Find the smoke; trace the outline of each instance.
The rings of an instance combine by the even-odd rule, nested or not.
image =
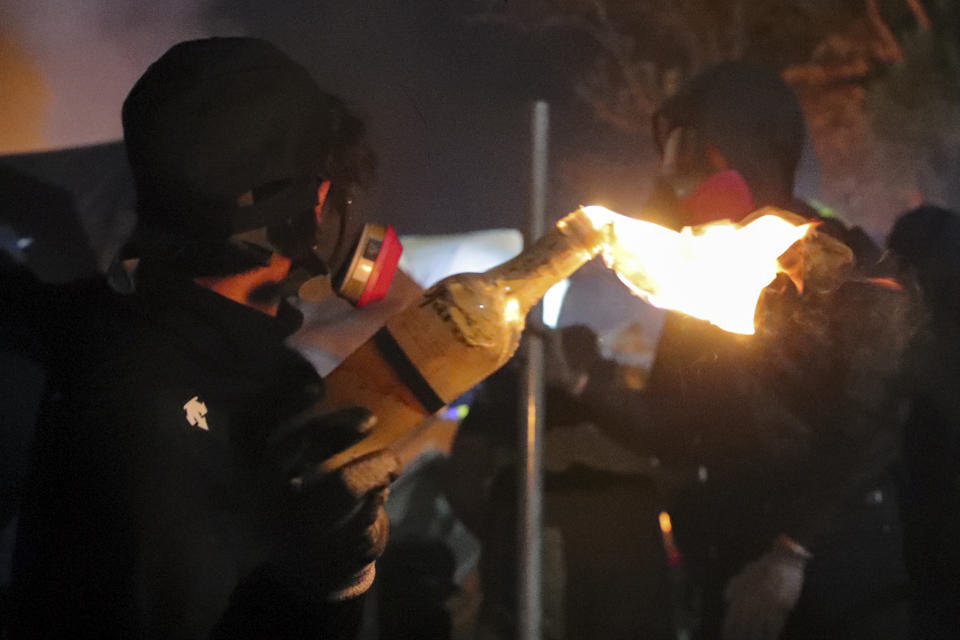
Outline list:
[[[4,89],[0,110],[4,121],[0,133],[23,131],[23,135],[0,135],[0,153],[77,146],[121,138],[120,107],[129,89],[148,65],[179,40],[214,35],[238,35],[237,25],[218,18],[213,11],[216,0],[83,0],[0,0],[0,80]],[[19,79],[16,92],[8,93],[8,79]]]

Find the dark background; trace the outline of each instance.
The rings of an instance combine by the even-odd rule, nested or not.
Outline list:
[[[371,141],[379,159],[378,179],[367,203],[366,217],[395,224],[401,233],[451,233],[485,228],[521,226],[527,208],[530,110],[534,99],[551,101],[553,167],[570,157],[600,157],[619,166],[606,184],[571,185],[558,169],[552,172],[550,213],[557,217],[583,203],[599,201],[623,208],[639,206],[647,177],[627,170],[649,154],[648,135],[625,134],[596,121],[590,107],[572,94],[572,80],[589,69],[591,48],[585,39],[562,33],[529,34],[476,18],[477,3],[435,0],[372,2],[291,0],[283,3],[241,2],[174,2],[174,7],[190,5],[190,25],[171,22],[142,3],[101,2],[102,12],[87,13],[67,33],[74,42],[86,31],[119,45],[131,44],[131,55],[110,79],[96,63],[108,59],[100,46],[91,42],[91,64],[81,68],[66,67],[63,58],[70,52],[51,35],[56,20],[37,28],[35,10],[8,2],[20,19],[19,35],[24,57],[35,62],[47,84],[46,119],[37,148],[108,140],[119,134],[119,104],[132,82],[148,63],[179,39],[204,34],[259,36],[271,40],[312,71],[322,87],[345,98],[368,122]],[[116,184],[120,154],[108,148],[79,163],[53,156],[6,160],[10,164],[72,188],[81,194],[80,213],[95,245],[116,243],[98,217],[116,218],[102,206],[92,212],[83,194],[102,189],[106,181]],[[102,103],[96,112],[62,104],[66,98]],[[153,17],[158,21],[153,36],[134,41],[131,35],[148,28]],[[146,60],[134,71],[133,59]],[[82,75],[91,76],[86,87]]]

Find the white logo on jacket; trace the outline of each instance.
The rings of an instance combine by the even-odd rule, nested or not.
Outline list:
[[[204,430],[210,430],[205,417],[208,411],[206,405],[194,395],[183,407],[186,412],[186,418],[189,424]]]

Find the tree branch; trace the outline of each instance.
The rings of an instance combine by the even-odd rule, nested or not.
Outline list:
[[[932,28],[932,23],[928,13],[923,5],[921,0],[907,0],[907,4],[913,13],[921,30],[928,31]]]
[[[782,72],[783,79],[790,84],[814,86],[824,86],[830,84],[846,84],[860,82],[868,76],[871,70],[870,64],[865,60],[858,60],[842,65],[828,66],[813,64],[796,65],[789,67]]]
[[[899,43],[896,39],[892,31],[884,20],[880,12],[877,0],[865,0],[867,16],[871,25],[879,38],[880,44],[880,54],[882,59],[888,62],[902,63],[904,59],[904,55]]]

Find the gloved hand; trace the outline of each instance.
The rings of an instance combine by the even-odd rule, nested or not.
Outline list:
[[[280,516],[274,524],[272,569],[281,580],[306,598],[333,601],[349,598],[365,592],[373,582],[375,560],[382,554],[388,538],[389,524],[383,507],[392,481],[399,475],[401,464],[390,450],[379,450],[363,456],[332,472],[322,472],[319,467],[326,459],[359,441],[376,424],[376,419],[368,410],[358,407],[325,414],[316,408],[307,409],[282,425],[267,440],[277,480],[281,483],[278,508]]]
[[[806,564],[812,556],[807,550],[782,534],[775,542],[770,550],[748,565],[737,575],[730,580],[724,594],[728,605],[723,624],[723,640],[775,640],[779,637],[788,616],[798,601],[802,589]]]

